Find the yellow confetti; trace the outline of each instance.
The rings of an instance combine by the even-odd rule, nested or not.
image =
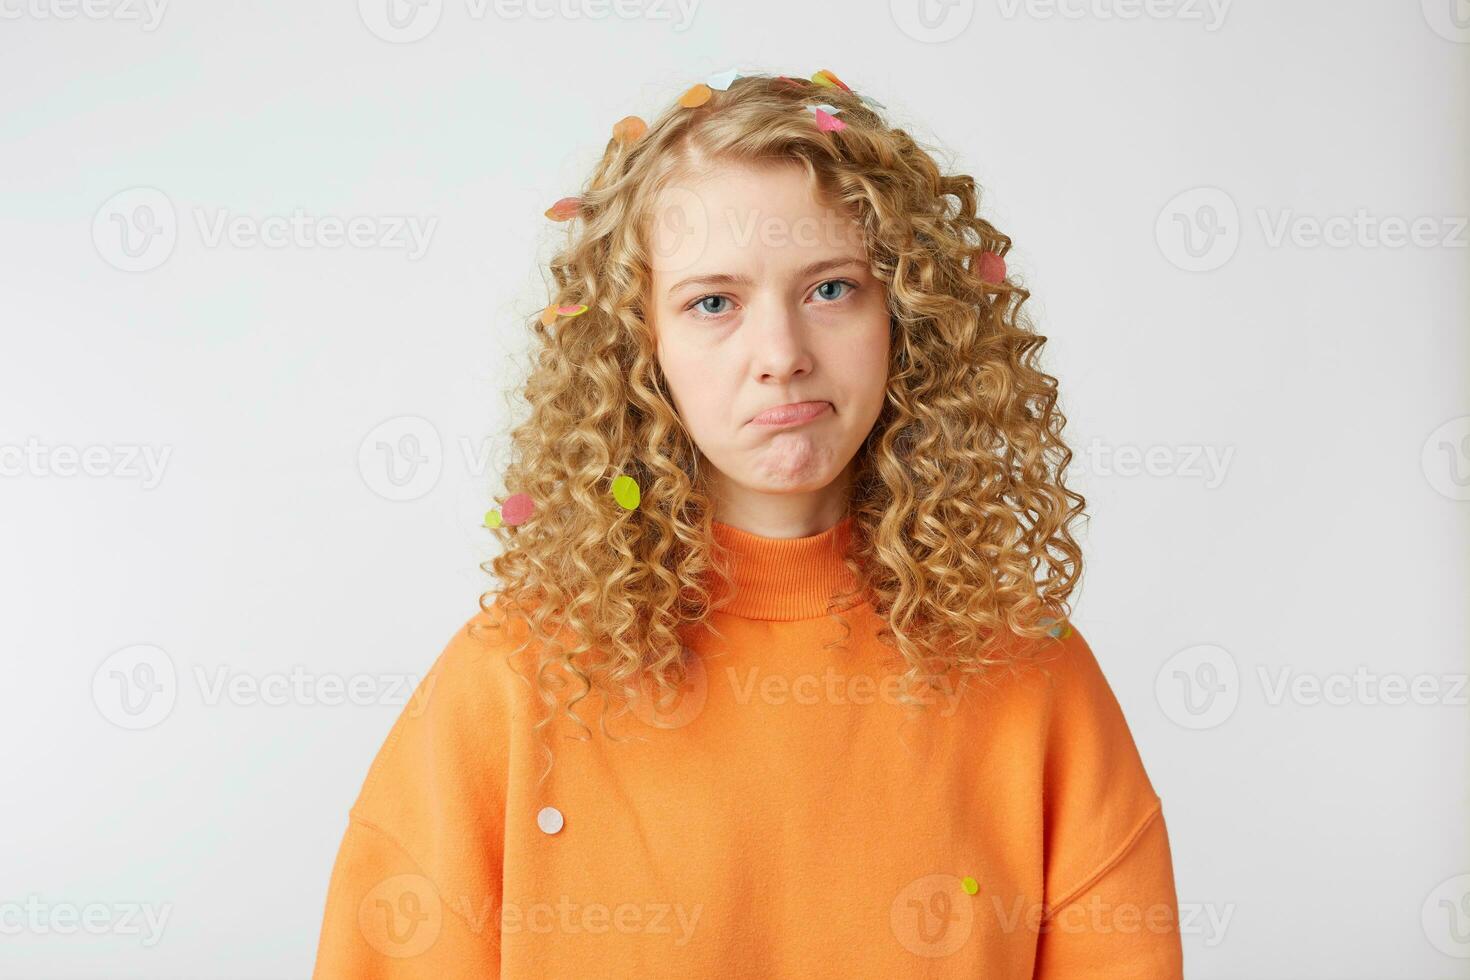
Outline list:
[[[484,517],[484,526],[491,529],[498,528],[502,525],[502,520],[499,508],[488,510]]]
[[[979,888],[978,882],[972,876],[967,876],[962,879],[961,885],[963,889],[967,894],[972,895],[976,894]]]
[[[811,80],[819,86],[840,88],[846,91],[851,91],[848,85],[841,81],[834,73],[827,69],[821,69],[812,75]]]

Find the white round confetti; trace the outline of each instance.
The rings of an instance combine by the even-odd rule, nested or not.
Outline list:
[[[547,834],[554,834],[560,831],[565,823],[562,813],[555,807],[548,806],[543,808],[538,812],[537,821],[539,828]]]

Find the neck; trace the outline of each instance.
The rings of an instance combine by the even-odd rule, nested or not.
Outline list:
[[[716,579],[710,587],[718,599],[731,594],[730,602],[718,611],[751,619],[785,621],[827,616],[829,600],[856,587],[856,580],[843,561],[852,535],[852,517],[850,513],[822,532],[798,537],[767,537],[717,521],[712,523],[718,560],[727,560],[732,584],[728,589]],[[861,595],[840,597],[836,609],[846,609],[863,601]]]

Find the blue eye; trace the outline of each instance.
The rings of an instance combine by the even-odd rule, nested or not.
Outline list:
[[[727,301],[726,297],[718,295],[713,295],[700,298],[695,302],[691,308],[696,308],[708,316],[718,316],[723,310],[710,310],[702,305],[712,300],[715,301]]]
[[[858,284],[847,279],[834,279],[825,281],[817,286],[813,294],[820,294],[824,304],[831,304],[847,298],[850,293],[858,288]],[[692,311],[697,317],[707,319],[717,319],[729,311],[725,308],[712,309],[705,304],[712,303],[730,303],[729,298],[718,293],[701,297],[685,307],[685,311]],[[847,287],[847,291],[835,296],[821,293],[826,287]]]
[[[827,280],[818,286],[816,292],[820,294],[824,287],[835,285],[844,286],[848,287],[849,292],[857,288],[856,284],[850,281],[841,279]],[[834,301],[840,299],[845,298],[848,293],[833,297],[831,296],[823,297],[830,301]]]

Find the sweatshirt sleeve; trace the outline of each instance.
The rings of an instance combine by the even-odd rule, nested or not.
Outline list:
[[[506,766],[505,720],[509,707],[501,674],[509,669],[496,661],[498,644],[471,635],[469,624],[489,622],[481,614],[456,633],[409,699],[372,763],[349,818],[330,877],[313,978],[317,980],[477,976],[499,977],[499,939]]]
[[[1084,637],[1072,627],[1059,643],[1049,669],[1053,679],[1053,696],[1048,724],[1044,814],[1046,844],[1045,901],[1038,939],[1035,980],[1181,980],[1182,955],[1171,853],[1160,798],[1155,794],[1119,705]]]

